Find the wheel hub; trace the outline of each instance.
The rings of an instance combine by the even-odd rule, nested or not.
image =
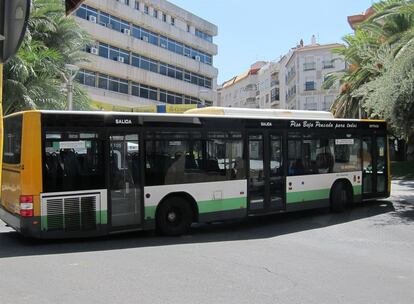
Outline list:
[[[177,218],[177,214],[174,212],[172,211],[168,213],[167,218],[169,222],[175,222]]]

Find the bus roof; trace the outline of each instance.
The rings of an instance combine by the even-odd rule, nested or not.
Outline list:
[[[224,118],[261,119],[274,119],[287,120],[291,119],[308,120],[331,120],[354,121],[377,122],[385,122],[384,120],[352,119],[335,118],[332,113],[321,111],[280,110],[272,109],[255,109],[235,108],[213,107],[209,107],[205,108],[190,110],[182,114],[174,113],[159,113],[137,112],[120,112],[98,111],[78,111],[56,110],[31,110],[15,113],[5,116],[5,118],[25,113],[35,112],[35,113],[71,115],[92,115],[109,116],[113,115],[126,116],[166,117],[185,117],[208,118]]]

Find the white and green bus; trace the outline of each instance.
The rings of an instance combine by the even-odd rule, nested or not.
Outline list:
[[[96,236],[126,231],[156,229],[164,235],[179,235],[185,233],[193,223],[229,220],[269,214],[328,207],[337,212],[342,211],[349,205],[367,200],[388,197],[390,193],[390,182],[386,123],[382,121],[334,119],[330,113],[322,112],[221,108],[207,108],[190,111],[182,115],[133,113],[33,111],[18,113],[5,118],[3,175],[0,218],[22,234],[39,238],[54,238]]]

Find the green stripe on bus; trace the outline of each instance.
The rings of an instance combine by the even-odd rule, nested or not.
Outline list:
[[[287,203],[289,204],[306,202],[307,201],[311,201],[329,199],[330,195],[330,189],[319,189],[317,190],[312,190],[308,191],[298,192],[287,193]],[[353,186],[353,194],[356,195],[361,195],[362,193],[362,186],[360,185],[355,185],[357,186]]]
[[[246,209],[247,207],[247,199],[246,197],[243,197],[239,198],[235,198],[219,200],[202,201],[198,203],[199,212],[200,214],[207,213],[225,211],[241,209]]]
[[[353,186],[353,189],[354,195],[361,195],[362,193],[362,185],[355,185],[357,186]]]
[[[155,214],[157,206],[149,206],[145,207],[145,219],[149,220],[154,219],[155,219]]]
[[[330,189],[321,189],[319,190],[312,190],[308,191],[298,192],[287,193],[287,204],[300,203],[307,201],[312,201],[319,200],[328,199],[330,195]]]
[[[246,196],[241,198],[235,198],[219,200],[214,200],[204,201],[198,202],[198,208],[200,214],[232,210],[245,209],[247,208],[247,200]],[[145,218],[148,220],[155,218],[156,206],[149,206],[145,208]]]

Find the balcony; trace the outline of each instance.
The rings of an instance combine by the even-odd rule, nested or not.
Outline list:
[[[272,80],[271,83],[271,87],[272,87],[276,86],[280,84],[279,80]]]
[[[329,69],[334,68],[334,61],[332,60],[326,60],[328,61],[323,61],[323,68],[325,69]]]
[[[296,72],[295,70],[291,70],[287,73],[286,78],[286,83],[288,83],[296,76]]]
[[[304,63],[304,71],[308,71],[315,70],[316,68],[316,63],[314,62],[308,62]]]
[[[248,105],[256,104],[256,98],[248,98],[245,100],[245,104]]]

